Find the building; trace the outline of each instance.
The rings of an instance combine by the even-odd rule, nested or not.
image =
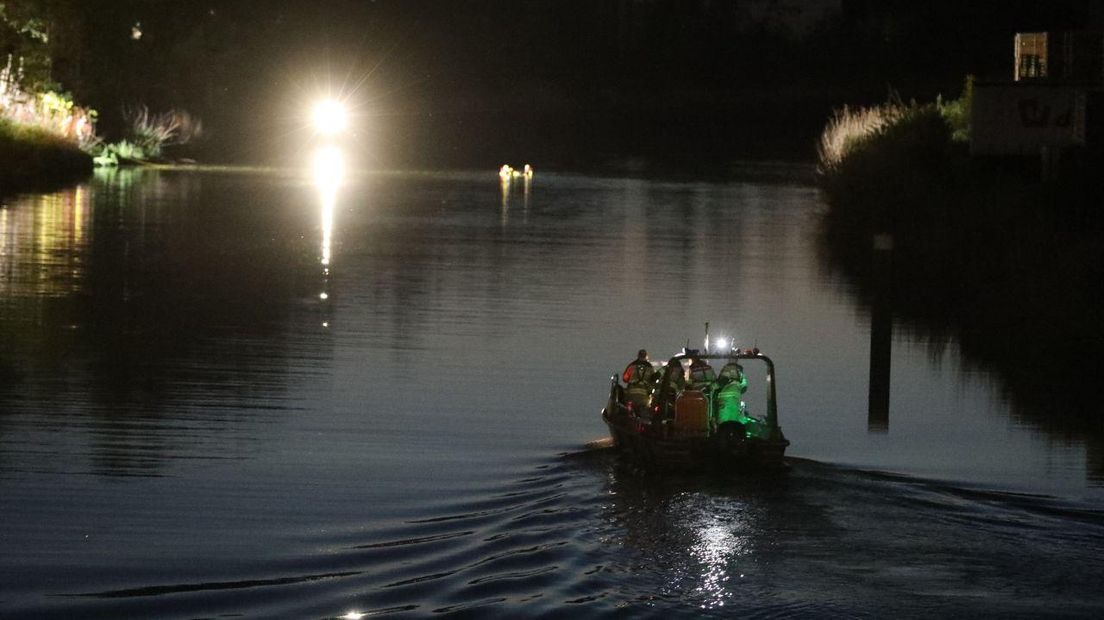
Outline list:
[[[1019,32],[1013,38],[1013,67],[1011,81],[999,80],[980,82],[975,85],[971,110],[971,152],[975,154],[1016,155],[1039,154],[1048,159],[1072,148],[1099,150],[1104,146],[1104,32],[1097,30],[1066,30],[1059,31]]]
[[[1097,31],[1061,31],[1057,32],[1025,32],[1016,34],[1014,40],[1014,81],[1043,80],[1052,82],[1073,83],[1087,85],[1104,85],[1104,33]]]

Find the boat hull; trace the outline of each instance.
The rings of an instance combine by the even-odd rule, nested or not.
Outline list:
[[[624,409],[612,413],[604,409],[602,415],[615,445],[623,454],[649,468],[672,471],[684,471],[717,468],[747,470],[775,470],[785,467],[783,456],[789,443],[784,437],[772,440],[750,438],[739,441],[730,441],[721,436],[689,435],[679,434],[668,429],[645,423]]]

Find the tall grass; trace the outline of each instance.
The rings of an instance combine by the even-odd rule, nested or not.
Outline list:
[[[5,118],[0,118],[0,139],[7,141],[19,141],[51,148],[73,148],[73,142],[65,137],[49,130],[36,125],[32,125],[15,122]]]
[[[835,111],[823,131],[818,146],[818,172],[823,175],[830,174],[838,169],[855,147],[904,117],[904,106],[897,102],[891,101],[879,106],[869,107],[855,107],[845,106]]]
[[[960,165],[960,149],[955,146],[952,126],[945,115],[943,102],[923,104],[892,99],[887,103],[872,107],[846,107],[837,111],[825,126],[819,146],[818,181],[829,202],[841,217],[848,217],[857,225],[887,230],[949,204],[941,194]]]
[[[22,74],[21,63],[16,63],[9,54],[6,64],[0,71],[0,119],[13,124],[37,128],[83,148],[91,148],[99,141],[95,133],[96,114],[94,110],[75,105],[68,95],[53,91],[34,93],[27,91],[21,84]],[[8,130],[9,137],[15,134]]]
[[[973,91],[973,76],[967,76],[962,94],[958,99],[948,100],[938,97],[933,104],[905,103],[894,93],[885,104],[869,107],[845,106],[835,111],[822,132],[818,146],[818,173],[823,177],[838,173],[849,157],[874,143],[881,143],[880,147],[898,151],[907,150],[925,142],[930,144],[947,140],[963,144],[969,142],[970,130],[969,118]]]

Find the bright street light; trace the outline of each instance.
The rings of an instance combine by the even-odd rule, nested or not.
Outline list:
[[[347,113],[345,107],[338,101],[331,99],[327,99],[316,104],[313,110],[313,122],[315,127],[318,132],[324,135],[335,135],[345,130],[347,126]]]

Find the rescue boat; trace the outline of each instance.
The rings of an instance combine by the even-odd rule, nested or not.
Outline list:
[[[790,442],[784,437],[778,419],[774,362],[756,349],[747,350],[733,349],[724,353],[706,353],[693,349],[685,349],[661,366],[652,368],[653,374],[649,377],[646,368],[622,385],[618,375],[612,375],[609,397],[602,414],[615,446],[627,456],[647,467],[663,470],[690,470],[716,467],[746,469],[779,469],[785,467],[783,456]],[[742,398],[748,384],[742,365],[743,361],[765,364],[765,409],[760,412],[750,411]],[[720,375],[710,375],[711,363],[724,365]],[[689,365],[690,378],[685,380],[687,368],[683,364]]]

